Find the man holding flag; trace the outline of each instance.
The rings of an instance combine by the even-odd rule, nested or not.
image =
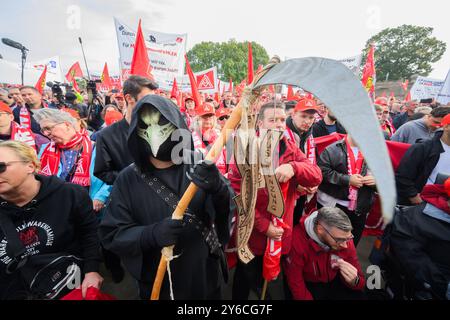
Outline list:
[[[293,224],[293,213],[295,202],[297,198],[296,188],[300,184],[308,188],[316,187],[322,179],[319,167],[311,163],[301,152],[291,139],[283,135],[279,143],[278,161],[279,165],[275,170],[275,176],[280,184],[284,199],[284,214],[281,221],[274,223],[272,216],[267,210],[268,200],[267,188],[259,189],[256,202],[254,227],[248,244],[255,258],[246,265],[239,261],[235,273],[233,287],[233,299],[247,300],[251,289],[259,293],[262,284],[263,260],[268,240],[282,241],[280,256],[288,253],[291,246],[291,236]],[[258,125],[259,130],[277,130],[282,132],[286,131],[286,116],[283,104],[270,102],[260,107]],[[237,166],[232,164],[229,173],[229,179],[236,193],[240,193],[240,176]]]

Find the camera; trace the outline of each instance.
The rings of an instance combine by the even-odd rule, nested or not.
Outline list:
[[[66,105],[65,96],[63,91],[61,87],[64,86],[66,89],[67,90],[68,85],[66,84],[61,83],[57,81],[53,82],[48,82],[46,83],[49,88],[50,86],[53,95],[57,100],[58,101],[57,106],[59,108],[63,107]]]

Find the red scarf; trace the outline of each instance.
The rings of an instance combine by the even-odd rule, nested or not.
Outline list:
[[[305,152],[308,159],[311,163],[312,164],[316,164],[316,156],[315,152],[316,146],[312,134],[310,134],[306,142],[306,145]],[[295,143],[295,139],[294,135],[292,131],[289,127],[286,127],[286,130],[291,140]]]
[[[30,129],[25,128],[21,126],[15,122],[11,122],[11,140],[15,141],[19,141],[24,143],[32,147],[36,150],[35,138],[34,135]]]
[[[361,171],[364,159],[361,152],[358,151],[357,159],[355,159],[354,154],[349,142],[346,137],[345,141],[346,143],[347,153],[348,175],[361,174]],[[349,188],[349,199],[350,201],[348,209],[353,212],[356,208],[358,192],[358,188],[351,186]]]
[[[25,105],[21,107],[19,117],[21,126],[27,129],[31,128],[31,116],[30,112],[26,107]]]
[[[383,125],[381,125],[382,130],[386,131],[390,137],[395,133],[395,129],[392,124],[389,120],[386,120]]]
[[[76,165],[76,169],[71,182],[83,186],[90,186],[90,166],[92,151],[92,144],[90,140],[87,136],[77,133],[72,140],[66,144],[62,145],[58,145],[53,142],[49,143],[44,150],[41,159],[41,164],[42,168],[40,173],[48,176],[51,175],[57,175],[60,163],[61,150],[65,150],[72,149],[82,143],[81,153],[78,157]]]
[[[25,128],[31,128],[31,114],[26,105],[23,105],[20,109],[19,117],[20,125]],[[42,106],[43,108],[47,108],[47,105],[43,102],[42,101]]]

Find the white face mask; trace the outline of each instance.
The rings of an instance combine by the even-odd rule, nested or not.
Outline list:
[[[139,118],[147,125],[147,129],[138,128],[137,130],[138,136],[146,140],[150,147],[154,158],[158,153],[158,151],[161,145],[169,138],[176,128],[173,124],[169,122],[163,125],[159,124],[161,117],[161,113],[157,110],[153,108],[144,108]]]

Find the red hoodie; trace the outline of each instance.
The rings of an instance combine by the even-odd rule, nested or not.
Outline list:
[[[340,276],[343,283],[348,287],[355,290],[362,290],[365,285],[365,279],[358,260],[356,250],[352,241],[348,241],[348,248],[337,251],[331,250],[327,251],[306,234],[305,221],[308,216],[303,216],[299,224],[295,227],[293,232],[292,249],[288,256],[284,265],[284,270],[290,289],[295,300],[313,300],[313,297],[306,287],[305,282],[328,283],[334,280],[336,276]],[[331,255],[336,255],[354,266],[358,271],[359,281],[356,287],[349,286],[345,281],[340,274],[339,269],[333,269],[331,266]]]
[[[286,254],[290,251],[293,223],[293,213],[298,195],[296,191],[297,185],[299,184],[305,187],[314,187],[319,185],[322,180],[322,174],[320,168],[316,165],[312,164],[295,144],[285,137],[283,139],[286,149],[279,159],[279,164],[291,164],[294,170],[294,176],[290,179],[287,194],[287,198],[285,201],[285,212],[283,216],[283,220],[290,228],[284,230],[282,240],[283,244],[282,249],[282,254]],[[254,227],[248,243],[253,254],[263,256],[265,251],[267,242],[266,232],[271,221],[271,213],[267,212],[268,198],[267,188],[258,190],[257,199],[255,210],[255,218]],[[238,195],[240,192],[241,177],[236,165],[233,162],[230,166],[228,179],[229,179],[233,188]]]

